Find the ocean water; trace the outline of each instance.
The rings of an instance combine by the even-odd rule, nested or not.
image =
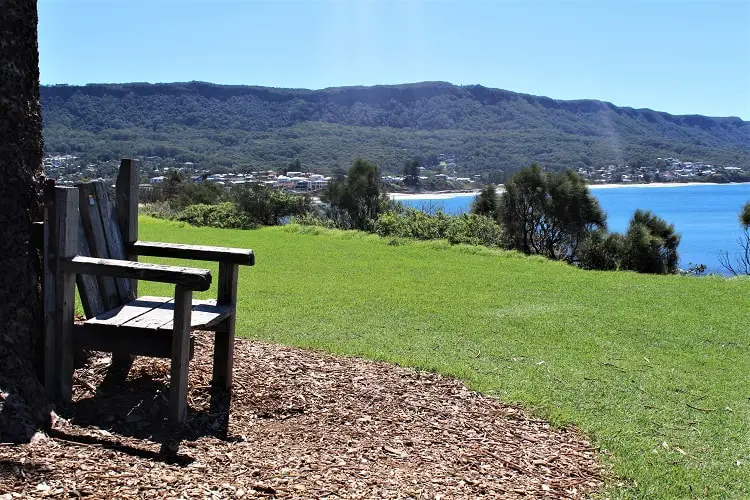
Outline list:
[[[731,257],[738,249],[737,239],[743,234],[738,219],[739,212],[745,202],[750,201],[750,184],[698,185],[663,187],[624,187],[610,188],[592,187],[591,192],[599,201],[601,206],[606,213],[609,231],[624,232],[631,216],[636,208],[652,210],[656,214],[674,225],[676,230],[682,237],[678,250],[680,255],[680,267],[686,268],[691,264],[705,264],[708,272],[726,274],[719,261],[720,252],[729,251]],[[474,195],[462,195],[450,198],[437,199],[426,196],[422,199],[399,200],[405,205],[429,211],[441,209],[447,213],[458,214],[469,211]]]

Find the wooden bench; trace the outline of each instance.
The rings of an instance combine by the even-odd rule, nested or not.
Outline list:
[[[238,265],[254,265],[253,250],[138,241],[137,197],[138,179],[134,160],[122,160],[114,195],[103,181],[94,181],[73,187],[47,186],[44,229],[45,373],[45,385],[52,400],[69,400],[72,394],[73,356],[78,349],[113,352],[113,367],[127,370],[134,355],[171,358],[169,420],[171,424],[180,425],[185,422],[187,413],[188,364],[192,354],[190,331],[197,329],[215,331],[212,386],[227,389],[231,387],[238,273]],[[218,294],[216,300],[192,300],[192,292],[208,290],[213,279],[209,270],[136,262],[139,255],[219,262]],[[174,297],[137,297],[138,279],[175,284]],[[84,324],[74,325],[75,287],[76,283],[86,318]]]

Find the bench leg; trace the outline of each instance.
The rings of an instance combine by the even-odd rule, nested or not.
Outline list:
[[[58,312],[59,318],[58,329],[59,335],[56,346],[58,359],[57,364],[59,371],[56,378],[57,388],[57,394],[62,401],[69,402],[72,398],[72,387],[74,371],[74,350],[73,335],[75,300],[75,275],[61,273],[58,279]]]
[[[170,425],[174,427],[182,426],[186,422],[187,414],[188,373],[190,346],[190,333],[192,298],[192,291],[177,284],[175,291],[173,331],[172,336],[172,348],[170,389],[168,417]]]
[[[213,388],[230,389],[232,382],[232,377],[236,311],[217,327],[215,334],[213,369],[213,377],[212,384]],[[219,268],[219,275],[217,303],[236,305],[238,276],[238,264],[220,263]]]
[[[220,325],[215,332],[214,347],[213,373],[212,388],[229,389],[232,383],[233,358],[234,350],[235,324],[235,315],[233,314]]]

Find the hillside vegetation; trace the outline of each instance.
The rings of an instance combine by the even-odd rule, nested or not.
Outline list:
[[[123,156],[160,156],[195,162],[208,167],[223,166],[236,169],[275,168],[298,158],[306,169],[327,172],[335,166],[348,166],[357,156],[371,160],[387,171],[400,172],[406,159],[416,156],[431,158],[443,153],[456,159],[456,173],[483,173],[500,170],[511,171],[535,161],[549,168],[602,166],[652,160],[657,157],[676,157],[727,166],[750,166],[750,123],[736,118],[713,118],[695,115],[677,116],[645,109],[634,109],[594,100],[563,101],[478,86],[459,86],[437,82],[387,86],[330,88],[318,91],[241,86],[225,86],[195,82],[167,84],[126,84],[41,87],[46,152],[78,154],[92,160],[118,159]]]
[[[477,390],[523,406],[559,425],[574,423],[590,436],[613,474],[608,496],[651,498],[726,497],[745,498],[750,495],[750,403],[747,385],[750,357],[746,328],[750,304],[748,280],[641,275],[635,273],[584,271],[564,264],[483,247],[451,246],[445,241],[416,242],[359,233],[290,226],[247,231],[198,228],[142,217],[140,235],[143,239],[254,248],[258,265],[241,269],[238,332],[241,336],[394,362],[457,376]],[[141,294],[171,294],[170,286],[143,283]]]

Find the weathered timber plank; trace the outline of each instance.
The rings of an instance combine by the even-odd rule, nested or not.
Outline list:
[[[196,245],[188,245],[172,243],[151,242],[143,241],[137,241],[129,247],[134,253],[141,255],[172,258],[210,261],[231,263],[242,265],[254,265],[255,260],[253,251],[250,249],[244,249]]]
[[[44,324],[45,388],[48,398],[53,401],[60,397],[58,393],[60,384],[57,378],[59,374],[59,359],[57,345],[56,324],[56,288],[54,262],[57,252],[56,217],[54,199],[54,180],[47,180],[45,184],[45,193],[43,235],[43,288]]]
[[[123,326],[128,322],[143,315],[156,308],[160,307],[173,299],[169,297],[157,297],[145,296],[133,300],[115,309],[103,313],[86,321],[86,324],[96,325]]]
[[[138,178],[136,164],[135,160],[129,159],[122,159],[118,173],[115,188],[115,205],[117,222],[120,229],[122,241],[126,246],[138,240]],[[130,251],[126,251],[126,260],[138,261],[138,255]],[[137,297],[137,280],[130,280],[133,296]]]
[[[76,281],[85,316],[91,318],[107,310],[106,309],[97,278],[94,276],[86,274],[76,274]],[[91,256],[87,240],[84,231],[83,224],[79,224],[78,229],[78,250],[77,254],[83,256]]]
[[[158,331],[133,328],[123,333],[121,329],[113,326],[83,323],[74,327],[73,333],[76,349],[83,350],[93,350],[112,353],[116,355],[126,356],[133,355],[166,358],[171,358],[172,348],[172,331]],[[194,343],[191,338],[190,356],[191,360],[194,352]]]
[[[126,256],[125,249],[117,222],[114,205],[110,198],[110,191],[103,181],[94,181],[93,185],[108,250],[108,258],[120,260],[125,260]],[[125,303],[135,298],[133,294],[131,285],[129,279],[117,278],[115,282],[120,299],[120,303]]]
[[[66,401],[70,400],[72,396],[72,387],[74,348],[72,332],[75,306],[75,276],[65,269],[62,265],[63,260],[74,256],[77,251],[77,241],[79,217],[78,212],[78,192],[77,188],[55,187],[56,248],[55,285],[56,283],[55,312],[56,318],[55,322],[57,361],[58,375],[54,378],[58,386],[56,396]]]
[[[191,329],[210,328],[223,321],[234,313],[235,309],[234,305],[229,304],[221,305],[217,305],[215,299],[201,300],[194,299],[191,308]],[[161,330],[171,330],[174,322],[170,321],[158,327]],[[172,306],[168,304],[164,306],[168,308]]]
[[[211,275],[208,269],[189,268],[118,260],[77,256],[61,261],[60,265],[68,272],[110,276],[176,284],[186,287],[192,290],[203,291],[209,289],[211,282]]]
[[[135,242],[138,238],[138,179],[135,160],[129,159],[122,159],[116,182],[116,186],[115,190],[116,196],[115,204],[117,208],[117,220],[121,231],[122,239],[126,244]]]
[[[219,276],[217,300],[218,304],[232,307],[233,312],[224,321],[215,333],[214,344],[213,377],[212,383],[214,387],[226,389],[231,388],[232,378],[236,313],[235,310],[237,298],[238,274],[238,265],[221,262],[219,266]]]
[[[95,191],[95,183],[91,182],[78,185],[80,201],[79,207],[81,216],[81,220],[92,257],[108,259],[110,257]],[[122,304],[113,276],[98,275],[97,277],[104,303],[106,309],[112,309]]]
[[[172,335],[172,353],[170,375],[170,389],[168,419],[172,426],[181,426],[185,423],[187,415],[188,368],[189,363],[192,290],[179,285],[175,287],[174,312],[174,327]]]
[[[121,325],[126,328],[138,328],[155,330],[173,322],[175,302],[171,301],[164,303],[157,307],[150,310],[144,314],[137,317]]]

